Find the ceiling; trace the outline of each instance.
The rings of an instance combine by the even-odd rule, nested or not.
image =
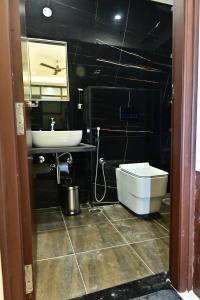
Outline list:
[[[149,0],[67,0],[26,0],[27,22],[27,30],[29,36],[61,40],[76,40],[93,44],[97,43],[97,39],[116,46],[151,51],[165,55],[171,55],[172,19],[171,6],[153,1]],[[53,13],[51,18],[43,17],[42,10],[44,6],[48,6],[52,9]],[[116,14],[120,14],[122,18],[117,21],[113,19]]]

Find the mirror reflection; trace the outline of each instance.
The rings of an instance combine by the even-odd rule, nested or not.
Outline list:
[[[68,75],[67,52],[67,43],[61,42],[57,42],[44,40],[38,39],[40,40],[29,39],[28,43],[29,47],[30,72],[31,84],[31,99],[34,100],[36,99],[42,101],[58,100],[63,101],[69,101],[69,92]]]

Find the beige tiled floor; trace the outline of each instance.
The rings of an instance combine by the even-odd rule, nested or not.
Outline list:
[[[37,264],[37,272],[36,295],[36,300],[62,300],[74,298],[85,294],[85,290],[84,286],[78,266],[76,260],[75,255],[69,255],[61,258],[39,261]]]
[[[106,223],[107,221],[106,217],[104,216],[103,212],[93,211],[95,212],[90,212],[90,210],[88,209],[81,209],[81,214],[77,216],[75,216],[65,217],[65,221],[68,228],[77,227],[85,225],[101,223]]]
[[[77,254],[77,257],[86,287],[89,293],[99,290],[114,286],[138,279],[144,277],[152,275],[152,273],[148,267],[144,264],[132,250],[128,244],[124,246],[111,248],[89,252]]]
[[[84,252],[86,251],[99,249],[109,247],[120,245],[125,243],[123,239],[119,233],[115,230],[111,224],[107,223],[103,223],[101,224],[92,224],[85,226],[71,228],[69,229],[69,233],[74,249],[75,252]]]
[[[126,210],[123,206],[116,204],[118,205],[110,205],[104,206],[104,212],[105,216],[107,216],[110,220],[111,221],[116,221],[122,219],[133,218],[137,218],[137,214],[136,216],[133,212],[132,214],[127,208]]]
[[[166,237],[164,238],[156,239],[148,241],[137,243],[131,245],[135,250],[137,253],[146,263],[154,273],[160,273],[164,271],[168,271],[169,251],[169,239],[170,238]]]
[[[38,260],[62,256],[70,254],[74,253],[73,252],[70,240],[68,235],[65,229],[57,229],[59,230],[46,231],[38,232],[37,237],[37,258]]]
[[[160,214],[159,214],[155,216],[155,220],[167,230],[171,229],[170,228],[170,214],[168,213],[162,213]]]
[[[157,273],[168,270],[169,250],[168,240],[169,230],[169,212],[168,207],[162,205],[161,214],[155,214],[147,219],[143,219],[132,213],[121,205],[112,205],[110,206],[104,206],[101,212],[91,212],[86,208],[82,209],[80,215],[71,217],[63,216],[61,212],[53,209],[36,212],[37,218],[37,228],[38,232],[37,241],[37,296],[36,300],[65,300],[110,287],[141,278]]]
[[[37,231],[44,231],[58,229],[65,228],[65,226],[60,211],[56,211],[58,212],[50,212],[36,213],[36,223]]]
[[[113,223],[114,225],[121,233],[129,243],[133,243],[140,242],[151,239],[159,238],[163,237],[168,236],[168,232],[162,227],[158,224],[156,223],[152,220],[132,219],[127,219],[129,220],[124,220],[115,222]]]

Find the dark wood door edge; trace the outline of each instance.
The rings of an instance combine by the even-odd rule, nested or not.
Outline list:
[[[195,203],[194,232],[194,254],[193,275],[193,287],[192,287],[195,293],[200,297],[200,273],[199,275],[200,267],[200,262],[199,258],[200,248],[200,234],[199,236],[200,230],[199,222],[200,208],[199,200],[200,195],[199,190],[200,192],[200,172],[196,172],[195,175],[195,193],[194,197],[195,199]],[[195,7],[195,24],[194,22],[195,30],[195,45],[199,45],[199,31],[200,9],[200,5],[199,0],[196,0]],[[195,46],[195,80],[197,84],[198,82],[198,62],[199,50],[199,46]],[[194,125],[194,129],[196,125],[196,116],[195,114]],[[197,94],[198,92],[196,87],[196,89],[196,97],[197,99]],[[197,105],[193,108],[197,110]]]
[[[199,68],[198,70],[199,50],[199,31],[200,9],[200,4],[199,0],[195,0],[194,7],[194,45],[193,74],[193,104],[192,113],[193,111],[192,120],[192,150],[191,165],[192,169],[191,184],[191,191],[192,207],[190,217],[191,235],[189,243],[189,257],[193,257],[190,261],[189,280],[190,278],[188,290],[194,289],[195,269],[195,227],[196,193],[196,158],[195,160],[196,154],[196,135],[197,113],[198,81],[198,74]]]
[[[10,53],[11,52],[10,27],[10,20],[9,1],[5,0],[1,0],[0,11],[0,67],[0,88],[1,92],[0,111],[0,241],[4,290],[5,300],[11,300],[16,299],[23,300],[24,296],[25,286],[24,288],[23,247],[21,221],[21,210],[19,181],[18,170],[17,144],[16,140],[16,136],[13,87],[12,82],[12,65]]]
[[[181,292],[192,289],[193,263],[194,212],[194,207],[195,201],[194,197],[195,165],[195,134],[196,104],[197,100],[196,95],[197,86],[196,75],[196,70],[195,66],[196,58],[194,49],[196,49],[196,41],[194,28],[195,10],[196,0],[176,0],[174,4],[173,29],[173,73],[174,95],[172,113],[172,142],[171,183],[172,202],[171,209],[171,226],[170,249],[170,278],[175,288]]]

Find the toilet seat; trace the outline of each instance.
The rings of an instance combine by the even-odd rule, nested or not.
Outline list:
[[[138,177],[158,177],[167,176],[168,174],[168,173],[164,171],[154,167],[150,166],[148,162],[147,163],[127,164],[122,164],[119,166],[121,170],[130,174],[130,175],[134,175]]]

